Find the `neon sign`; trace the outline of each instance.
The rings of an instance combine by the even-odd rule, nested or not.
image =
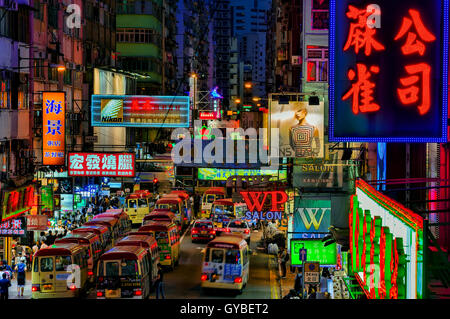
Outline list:
[[[101,127],[105,126],[110,127],[164,127],[168,128],[189,127],[189,96],[159,96],[105,95],[92,95],[91,102],[92,117],[91,115],[92,126],[96,126]]]
[[[43,165],[65,165],[65,92],[43,92]]]
[[[413,1],[415,2],[379,0],[376,5],[358,4],[349,0],[330,0],[330,85],[329,89],[330,101],[330,142],[447,142],[447,103],[449,23],[449,0]]]
[[[368,297],[372,299],[418,299],[423,297],[423,219],[419,216],[396,202],[383,195],[361,180],[356,180],[356,194],[352,195],[349,218],[350,232],[350,253],[351,257],[350,268]]]
[[[68,176],[106,176],[127,177],[131,177],[135,175],[135,155],[131,153],[69,153],[68,160]]]
[[[282,213],[284,210],[284,205],[288,199],[288,195],[283,191],[268,191],[264,192],[248,191],[241,191],[240,193],[244,200],[247,206],[248,210],[246,214],[246,219],[282,219]],[[268,200],[270,196],[271,200]]]
[[[19,216],[24,213],[30,210],[34,203],[34,186],[30,185],[30,186],[20,188],[10,192],[6,192],[4,196],[2,218],[2,220],[7,220]]]
[[[19,217],[21,218],[17,218],[1,222],[0,225],[0,235],[5,237],[14,236],[25,236],[26,234],[27,229],[26,220],[24,217]]]

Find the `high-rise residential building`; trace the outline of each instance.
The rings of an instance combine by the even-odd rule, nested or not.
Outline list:
[[[266,36],[267,41],[266,50],[266,63],[267,67],[266,72],[267,92],[271,93],[284,92],[301,92],[302,67],[303,55],[302,46],[303,44],[301,34],[304,26],[303,15],[303,4],[309,1],[295,0],[273,0],[272,7],[267,16],[268,30]]]
[[[179,88],[177,93],[182,94],[189,91],[189,77],[195,73],[197,76],[197,90],[204,91],[211,89],[212,83],[212,65],[209,58],[213,51],[212,44],[210,40],[212,33],[212,25],[213,18],[210,14],[211,8],[208,1],[179,0],[177,8],[177,36],[176,36],[178,47],[176,55],[177,63],[177,77]]]
[[[43,135],[47,129],[42,122],[43,109],[42,92],[47,91],[64,91],[66,103],[66,150],[82,149],[83,139],[81,127],[84,101],[83,96],[83,77],[85,69],[83,58],[84,47],[83,42],[83,24],[80,20],[80,25],[72,26],[67,23],[69,15],[66,11],[67,7],[66,1],[58,0],[41,1],[35,0],[34,4],[33,35],[33,65],[34,79],[33,98],[35,114],[34,129],[34,147],[38,163],[42,163],[42,151]],[[70,3],[76,5],[82,13],[84,0],[77,0]]]

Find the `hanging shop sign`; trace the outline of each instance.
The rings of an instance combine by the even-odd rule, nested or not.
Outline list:
[[[285,180],[287,177],[287,170],[258,169],[228,169],[206,168],[198,168],[198,180],[226,180],[232,176],[255,176],[272,175],[274,179]]]
[[[272,141],[269,141],[271,147],[279,150],[279,157],[298,158],[324,158],[324,103],[320,101],[319,105],[310,105],[305,101],[291,101],[287,104],[282,104],[277,100],[269,97],[269,103],[270,129],[279,129],[279,145],[275,145]]]
[[[92,95],[91,103],[92,117],[91,115],[92,126],[103,127],[101,126],[112,127],[162,127],[166,128],[189,127],[189,96],[159,96],[105,95]]]
[[[379,192],[362,180],[356,180],[356,193],[351,198],[349,219],[350,227],[350,251],[351,259],[349,267],[368,297],[372,299],[418,299],[423,298],[425,280],[423,266],[423,218]]]
[[[48,226],[48,216],[44,215],[28,215],[26,216],[27,224],[27,230],[30,231],[43,231],[47,230]]]
[[[419,0],[403,1],[377,0],[375,4],[345,0],[330,0],[330,78],[329,93],[330,99],[329,140],[335,142],[447,142],[448,72],[449,0],[437,0],[423,1]]]
[[[283,217],[284,209],[284,205],[288,199],[288,196],[285,191],[267,191],[263,192],[251,191],[241,191],[240,193],[245,202],[247,206],[248,211],[246,213],[245,218],[251,220],[271,220],[276,219],[281,220]]]
[[[323,242],[319,239],[290,239],[290,247],[291,265],[295,266],[299,266],[303,265],[302,259],[300,254],[303,249],[306,249],[307,255],[308,260],[313,260],[320,263],[321,266],[335,266],[337,262],[337,249],[335,243],[329,245],[325,247]]]
[[[133,177],[135,174],[135,154],[131,153],[69,153],[68,158],[69,176],[104,176],[127,177]]]
[[[17,217],[19,218],[15,218],[8,220],[0,222],[0,236],[3,237],[7,237],[26,236],[27,229],[26,218],[24,217]]]
[[[31,210],[34,203],[34,185],[23,187],[15,190],[6,192],[4,193],[2,209],[2,220],[6,220],[18,217],[26,212]]]
[[[42,98],[43,100],[43,144],[43,165],[65,165],[65,92],[43,92]]]
[[[42,212],[49,211],[53,211],[54,207],[53,198],[53,187],[51,186],[45,186],[41,187],[41,210]]]
[[[295,199],[295,209],[293,219],[294,224],[293,233],[293,238],[319,238],[324,236],[317,236],[320,234],[324,234],[328,233],[328,228],[330,227],[331,217],[331,200],[315,199],[308,199],[297,197]]]
[[[299,165],[294,165],[293,170],[293,186],[295,187],[307,189],[341,189],[343,186],[343,178],[345,167],[341,164],[334,163],[333,161],[321,161],[323,162],[307,163],[303,163]]]
[[[199,114],[199,119],[202,120],[214,120],[220,118],[220,112],[218,115],[217,112],[209,111],[200,111]]]

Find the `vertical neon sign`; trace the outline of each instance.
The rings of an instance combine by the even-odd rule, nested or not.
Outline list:
[[[43,110],[42,108],[43,116],[43,165],[65,165],[65,92],[43,92]]]

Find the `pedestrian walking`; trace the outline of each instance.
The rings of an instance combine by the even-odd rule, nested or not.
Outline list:
[[[0,280],[0,300],[8,300],[9,298],[9,287],[11,286],[11,282],[10,281],[7,277],[7,275],[6,273],[2,273],[2,276]]]
[[[299,295],[303,290],[303,281],[302,268],[297,268],[297,272],[294,283],[294,289]]]
[[[289,258],[289,257],[285,248],[283,247],[282,246],[280,255],[281,273],[281,278],[285,278],[286,276],[286,264]]]
[[[42,242],[40,248],[41,249],[47,248],[48,247],[46,243],[44,242]]]
[[[37,242],[36,241],[32,248],[33,254],[34,255],[39,249],[39,243]]]
[[[17,272],[17,283],[18,295],[16,296],[20,296],[23,297],[24,287],[25,287],[26,275],[27,265],[26,267],[25,261],[26,261],[24,257],[22,257],[19,262],[15,269]]]
[[[158,263],[157,266],[158,270],[158,274],[156,282],[156,299],[159,299],[159,294],[161,294],[162,299],[165,299],[163,283],[163,273],[162,268],[160,263]]]

